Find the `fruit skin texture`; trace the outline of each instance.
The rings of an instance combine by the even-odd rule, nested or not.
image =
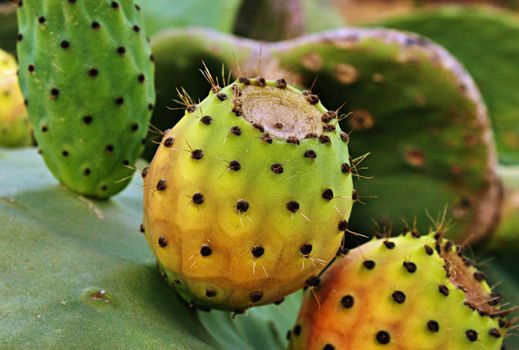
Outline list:
[[[143,144],[155,98],[153,83],[154,71],[150,49],[140,23],[140,8],[131,0],[107,1],[71,1],[45,0],[20,2],[18,13],[19,32],[17,49],[20,60],[20,84],[28,106],[29,115],[34,126],[36,139],[49,169],[64,185],[77,192],[91,197],[106,198],[119,192],[128,184],[133,172],[131,168],[143,149]]]
[[[20,91],[16,74],[17,66],[14,57],[0,49],[0,147],[20,147],[30,145],[32,140],[30,123],[23,102],[23,98]]]
[[[376,239],[351,251],[344,257],[337,261],[322,276],[320,286],[311,293],[307,292],[296,325],[290,333],[290,349],[421,349],[425,350],[442,349],[448,350],[463,349],[500,349],[506,330],[506,322],[497,318],[502,315],[497,305],[499,300],[484,280],[484,276],[459,255],[457,246],[432,234],[420,237],[411,234],[389,239]],[[437,253],[439,249],[442,253],[443,258]]]
[[[311,94],[304,94],[290,86],[284,86],[284,80],[268,81],[258,78],[235,83],[220,90],[214,87],[209,96],[196,106],[191,105],[183,118],[174,128],[167,132],[148,170],[144,172],[144,225],[146,237],[167,279],[188,302],[197,306],[241,311],[249,307],[278,301],[288,294],[302,287],[307,279],[317,274],[335,255],[341,243],[353,202],[352,176],[349,169],[348,141],[338,126],[337,115],[326,123],[321,120],[327,111]]]

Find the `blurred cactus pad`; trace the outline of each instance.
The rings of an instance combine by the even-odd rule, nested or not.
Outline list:
[[[144,349],[267,349],[286,349],[285,333],[294,324],[300,304],[300,294],[291,295],[283,304],[254,308],[233,319],[230,313],[214,311],[207,313],[190,309],[159,275],[155,261],[138,227],[142,216],[142,181],[138,177],[119,195],[107,201],[91,201],[64,188],[49,174],[41,158],[34,149],[10,151],[0,150],[0,267],[0,286],[2,323],[0,327],[0,349]],[[518,275],[513,263],[499,256],[484,268],[491,282],[501,282],[498,291],[506,295],[505,301],[517,302],[519,291]],[[510,349],[519,347],[518,337],[508,339]],[[480,256],[485,252],[478,251],[473,254]]]
[[[434,216],[448,206],[455,223],[451,233],[452,237],[470,236],[474,241],[490,233],[495,224],[500,202],[500,185],[495,173],[495,151],[488,118],[478,90],[472,79],[455,59],[441,47],[422,37],[392,30],[341,29],[271,44],[257,42],[202,29],[163,31],[151,42],[156,59],[158,102],[152,123],[163,129],[170,127],[182,116],[183,111],[172,111],[175,87],[184,86],[195,102],[205,96],[209,88],[202,75],[193,75],[203,60],[213,72],[220,72],[222,61],[234,76],[259,74],[269,79],[284,77],[299,86],[313,89],[329,108],[340,108],[344,115],[341,123],[343,130],[352,131],[350,145],[358,180],[355,185],[361,201],[367,205],[355,207],[352,216],[352,229],[364,232],[373,231],[373,219],[383,226],[401,227],[403,218],[411,225],[415,217],[424,231],[429,225],[426,209]],[[367,159],[362,156],[371,151]]]

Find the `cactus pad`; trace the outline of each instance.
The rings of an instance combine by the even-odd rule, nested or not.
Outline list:
[[[422,237],[409,233],[396,238],[376,239],[349,252],[322,275],[320,285],[311,292],[307,292],[296,325],[289,334],[291,339],[291,349],[368,349],[434,350],[477,349],[483,348],[497,350],[501,348],[509,324],[501,317],[507,313],[499,308],[499,295],[493,292],[485,281],[485,275],[472,266],[471,262],[462,256],[460,248],[441,238],[441,234],[433,233]]]
[[[286,295],[309,283],[335,255],[341,243],[355,196],[352,186],[351,166],[348,153],[348,135],[340,130],[336,111],[326,111],[316,95],[307,91],[301,92],[287,84],[285,80],[267,81],[263,78],[241,79],[222,89],[214,85],[208,97],[198,104],[188,104],[185,117],[172,129],[166,132],[151,165],[145,172],[145,212],[144,227],[148,241],[166,277],[186,300],[196,305],[241,311],[252,306],[279,301]]]
[[[15,58],[0,49],[0,147],[17,147],[29,145],[32,141],[31,128],[30,124],[23,101],[16,74],[17,70]]]
[[[151,52],[140,23],[140,9],[132,0],[108,1],[68,1],[46,0],[20,2],[18,13],[19,32],[18,39],[18,52],[20,59],[20,83],[35,130],[35,136],[46,163],[54,175],[66,186],[84,195],[101,198],[110,196],[122,190],[128,183],[133,172],[131,168],[142,151],[149,120],[154,104],[154,76]]]

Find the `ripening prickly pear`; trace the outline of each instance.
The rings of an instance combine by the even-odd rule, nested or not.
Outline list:
[[[184,117],[175,127],[166,133],[149,168],[144,171],[144,228],[147,239],[166,277],[186,300],[195,305],[240,311],[249,307],[278,301],[288,294],[315,280],[315,275],[332,259],[341,243],[355,196],[353,189],[348,147],[348,135],[340,130],[336,112],[326,110],[315,95],[308,91],[302,92],[287,84],[285,80],[267,81],[263,78],[241,79],[222,89],[214,85],[209,96],[197,105],[190,104]]]
[[[42,0],[19,2],[18,17],[19,28],[18,43],[18,54],[20,58],[20,82],[31,119],[34,125],[36,139],[43,153],[44,160],[54,175],[64,184],[73,190],[88,196],[104,198],[119,192],[128,184],[133,171],[131,167],[141,152],[155,98],[153,85],[154,75],[150,49],[140,23],[140,7],[131,0],[105,1],[76,1]]]
[[[461,249],[434,232],[424,237],[409,233],[396,238],[376,239],[351,251],[337,261],[321,277],[321,283],[311,293],[307,292],[296,325],[288,334],[290,338],[290,349],[342,350],[353,349],[449,350],[470,349],[500,350],[508,323],[502,318],[506,313],[499,308],[499,295],[493,292],[484,279],[484,274],[473,267],[472,262],[462,256]]]
[[[17,67],[15,59],[10,55],[2,50],[0,50],[0,147],[17,147],[26,146],[30,144],[32,140],[30,123],[27,115],[18,83],[18,80],[16,75]]]

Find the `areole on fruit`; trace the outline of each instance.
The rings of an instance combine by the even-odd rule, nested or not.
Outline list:
[[[149,168],[145,171],[144,202],[145,206],[144,225],[147,239],[157,258],[161,271],[187,301],[202,308],[211,307],[241,311],[249,307],[278,301],[288,294],[302,287],[309,278],[318,274],[335,255],[341,243],[354,200],[351,173],[343,171],[345,165],[349,167],[348,138],[343,135],[338,124],[337,112],[326,110],[319,101],[318,96],[308,91],[301,92],[282,79],[268,81],[260,77],[251,79],[243,77],[223,89],[214,84],[208,97],[198,104],[183,96],[187,111],[183,119],[163,136],[163,140]]]

